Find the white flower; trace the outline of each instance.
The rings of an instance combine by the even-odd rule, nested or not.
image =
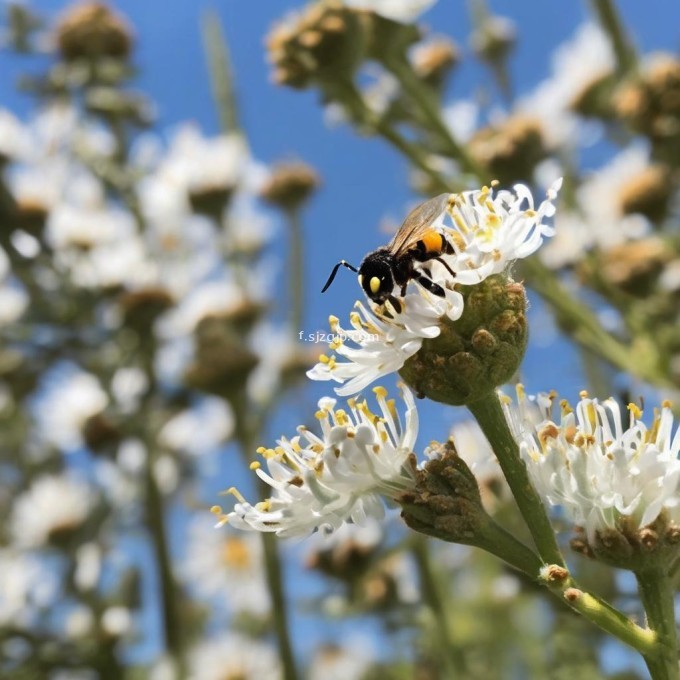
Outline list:
[[[626,429],[617,402],[612,398],[600,403],[583,392],[575,410],[565,401],[561,401],[561,416],[558,422],[551,420],[552,398],[542,395],[534,403],[528,400],[520,387],[518,408],[505,399],[506,416],[537,489],[552,505],[562,506],[577,526],[585,528],[588,538],[592,541],[597,531],[620,528],[624,519],[628,526],[643,527],[651,523],[665,510],[674,522],[680,521],[680,434],[672,435],[673,417],[669,404],[665,402],[649,428],[641,421],[642,411],[633,404],[629,405],[629,423]]]
[[[278,655],[273,648],[266,644],[240,634],[228,632],[201,642],[191,649],[188,656],[189,673],[188,680],[223,680],[227,678],[238,678],[242,680],[281,680],[282,676]]]
[[[641,178],[650,165],[649,150],[641,145],[635,145],[624,150],[603,166],[586,178],[576,192],[576,202],[580,212],[560,212],[555,219],[555,236],[540,252],[541,259],[550,267],[556,269],[578,262],[591,248],[609,249],[626,242],[645,237],[650,231],[649,219],[639,214],[625,214],[624,201],[627,190]]]
[[[160,444],[173,450],[185,451],[192,455],[200,455],[214,450],[224,442],[232,434],[234,426],[234,416],[232,410],[222,399],[205,397],[192,408],[182,411],[167,421],[158,434],[158,440]]]
[[[362,637],[352,640],[348,640],[345,647],[340,647],[334,644],[325,645],[318,649],[315,653],[307,676],[308,680],[360,680],[364,678],[370,666],[373,655]]]
[[[280,536],[304,536],[317,529],[329,533],[347,521],[363,524],[371,517],[381,519],[386,514],[381,496],[393,498],[415,485],[415,475],[409,460],[417,434],[417,412],[412,394],[404,388],[403,396],[406,407],[405,424],[401,423],[393,403],[386,400],[386,389],[378,387],[374,389],[381,414],[372,414],[366,401],[348,400],[349,412],[335,408],[336,401],[329,398],[320,399],[317,415],[322,431],[320,438],[303,427],[298,428],[299,436],[280,440],[277,449],[257,449],[267,460],[268,473],[258,463],[253,466],[258,476],[274,489],[274,496],[252,507],[235,489],[231,490],[239,501],[229,515],[221,515],[220,524],[227,522],[236,528],[275,532]]]
[[[240,134],[223,135],[213,138],[206,138],[192,125],[183,125],[176,133],[166,156],[159,171],[174,179],[174,183],[191,193],[223,188],[228,189],[234,188],[243,175],[248,159],[248,153],[246,143]]]
[[[478,424],[473,420],[467,420],[456,424],[451,429],[450,435],[455,443],[457,453],[465,462],[481,486],[492,483],[502,483],[504,488],[509,494],[509,489],[505,486],[503,474],[492,448]]]
[[[23,127],[21,123],[12,113],[5,109],[0,109],[0,159],[16,159],[25,155],[30,145],[29,136],[27,130]]]
[[[46,376],[42,390],[34,403],[38,429],[44,440],[65,451],[72,450],[82,445],[82,427],[89,418],[102,412],[108,404],[108,397],[101,387],[96,377],[88,373],[70,367],[65,370],[55,370]]]
[[[17,545],[24,547],[41,547],[52,537],[62,532],[76,530],[87,520],[94,503],[94,496],[90,487],[79,479],[63,474],[42,477],[33,482],[32,486],[15,500],[10,521],[10,531]]]
[[[217,532],[209,518],[201,517],[190,525],[188,543],[182,573],[187,584],[195,589],[200,596],[213,603],[222,602],[230,612],[246,612],[258,616],[265,616],[270,610],[271,603],[265,575],[261,537],[253,533]]]
[[[351,8],[372,11],[391,20],[403,23],[412,23],[423,13],[435,4],[436,0],[342,0],[346,6]]]
[[[554,146],[566,144],[575,144],[579,138],[579,119],[569,108],[587,87],[601,77],[611,73],[615,66],[615,59],[610,40],[596,24],[587,23],[581,26],[572,40],[560,46],[556,51],[552,59],[552,76],[541,84],[530,94],[520,100],[518,109],[533,115],[539,114],[549,143]]]
[[[4,626],[29,627],[44,609],[52,605],[59,592],[59,584],[55,573],[36,555],[29,554],[10,548],[2,548],[0,552],[0,608],[0,625]]]
[[[350,317],[353,330],[342,329],[336,317],[330,317],[331,332],[335,336],[329,347],[347,361],[338,361],[335,355],[322,355],[319,363],[306,374],[313,380],[333,380],[344,384],[335,392],[342,396],[356,393],[380,377],[399,370],[408,358],[418,352],[424,339],[436,337],[440,334],[439,320],[445,316],[452,320],[459,319],[463,312],[463,297],[452,284],[475,285],[492,275],[504,271],[513,260],[531,255],[554,230],[543,221],[556,213],[553,202],[561,185],[561,178],[551,186],[546,198],[536,210],[528,188],[522,184],[515,185],[514,192],[500,190],[494,197],[493,190],[488,188],[451,195],[447,209],[432,225],[449,241],[455,251],[453,255],[442,255],[449,269],[433,259],[427,262],[430,277],[445,293],[444,297],[434,295],[415,282],[408,284],[412,292],[399,300],[403,308],[399,314],[388,300],[383,306],[372,305],[372,314],[359,301]],[[448,269],[456,273],[454,280]]]

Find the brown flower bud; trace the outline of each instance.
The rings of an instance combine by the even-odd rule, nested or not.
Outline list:
[[[511,184],[519,180],[526,180],[532,177],[535,167],[548,155],[541,124],[538,119],[521,115],[515,115],[498,126],[480,129],[470,140],[469,151],[476,161],[487,169],[489,173],[503,184]]]
[[[273,80],[278,84],[302,89],[310,86],[313,81],[332,82],[352,75],[362,60],[365,53],[365,35],[361,25],[360,15],[345,7],[337,0],[322,0],[306,7],[300,14],[276,25],[267,37],[266,44],[269,60],[274,68]]]
[[[442,89],[447,77],[459,61],[460,53],[458,46],[446,36],[438,36],[430,39],[414,47],[411,56],[414,69],[420,78],[436,89]]]
[[[668,215],[669,204],[674,191],[674,187],[671,178],[671,172],[667,166],[658,164],[649,166],[636,176],[632,178],[621,187],[619,199],[622,213],[626,215],[635,213],[642,214],[654,223],[659,224]]]
[[[127,60],[133,45],[133,37],[132,30],[126,20],[116,14],[103,2],[82,2],[68,8],[58,23],[56,30],[56,39],[60,53],[65,60],[112,58]]]
[[[305,202],[320,185],[320,177],[312,167],[302,162],[298,161],[289,163],[281,163],[275,167],[268,181],[259,193],[262,199],[275,206],[287,211],[295,210],[305,203]]]
[[[479,400],[512,378],[520,365],[526,348],[528,333],[525,290],[521,284],[510,281],[503,275],[495,275],[474,286],[461,286],[460,291],[465,299],[465,306],[461,318],[454,322],[446,318],[441,319],[441,332],[438,337],[424,340],[421,349],[406,361],[400,372],[403,379],[418,394],[443,403],[459,405]]]

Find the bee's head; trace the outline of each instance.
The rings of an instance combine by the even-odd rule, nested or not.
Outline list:
[[[392,292],[394,287],[394,279],[393,275],[394,257],[387,249],[380,249],[367,255],[361,264],[359,270],[359,281],[366,295],[372,300],[377,303],[383,303]]]

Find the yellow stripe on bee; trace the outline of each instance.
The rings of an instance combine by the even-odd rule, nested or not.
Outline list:
[[[443,249],[444,244],[442,235],[434,229],[426,232],[421,239],[425,247],[426,252],[431,253],[440,253]]]

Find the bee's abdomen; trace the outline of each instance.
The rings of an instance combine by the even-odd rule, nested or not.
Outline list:
[[[445,248],[446,242],[444,236],[434,229],[433,229],[424,234],[421,240],[426,253],[431,254],[440,254]]]

